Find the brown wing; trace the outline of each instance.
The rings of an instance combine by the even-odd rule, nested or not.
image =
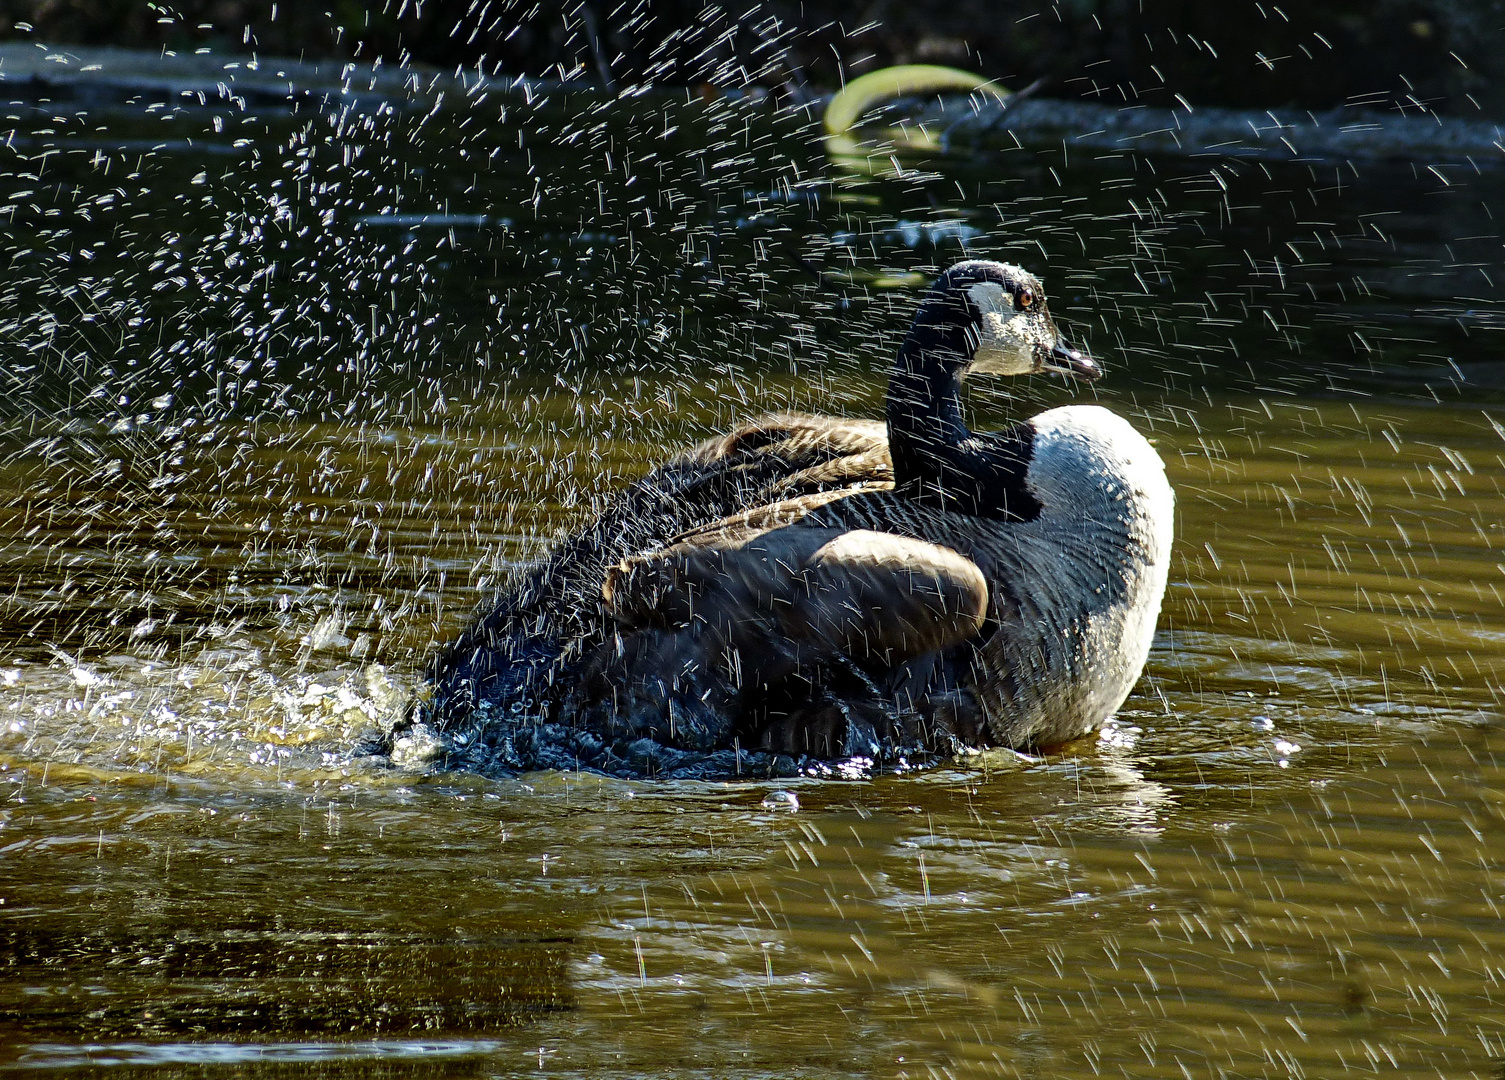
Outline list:
[[[806,657],[841,656],[891,666],[918,655],[951,647],[978,633],[988,609],[988,585],[978,565],[949,547],[873,530],[810,527],[800,522],[800,506],[785,506],[786,521],[766,511],[760,521],[731,521],[655,553],[626,560],[607,574],[602,593],[610,614],[624,629],[666,628],[699,622],[714,631],[721,644],[740,651],[767,648],[772,634],[800,644]]]
[[[770,475],[765,487],[746,505],[755,507],[806,494],[858,483],[891,481],[893,476],[885,424],[880,421],[836,418],[796,414],[774,414],[742,425],[725,435],[708,439],[662,467],[666,470],[717,465],[735,468],[756,468]]]
[[[675,535],[743,509],[866,481],[890,481],[892,473],[883,423],[781,413],[753,421],[705,442],[653,470],[615,496],[593,523],[566,539],[543,560],[520,575],[467,630],[435,657],[429,670],[434,692],[425,712],[441,725],[464,721],[476,705],[487,700],[505,702],[550,696],[561,667],[598,646],[610,632],[610,623],[599,616],[597,602],[607,569],[626,557],[671,543]]]
[[[728,433],[705,440],[670,462],[670,467],[677,462],[704,464],[730,458],[743,458],[760,453],[774,453],[791,461],[823,461],[846,456],[863,456],[878,452],[887,460],[887,427],[882,421],[839,418],[786,413],[769,415],[739,426]]]

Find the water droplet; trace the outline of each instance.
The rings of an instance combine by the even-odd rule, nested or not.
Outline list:
[[[767,794],[760,803],[760,807],[767,810],[783,810],[795,812],[801,808],[798,798],[793,792],[785,790],[775,790]]]

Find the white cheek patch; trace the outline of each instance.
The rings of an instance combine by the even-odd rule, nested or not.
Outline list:
[[[997,282],[982,282],[967,287],[968,295],[979,317],[976,333],[978,344],[968,369],[972,372],[1008,375],[1026,374],[1034,369],[1034,356],[1026,335],[1021,330],[1019,315],[1011,295]]]
[[[968,286],[967,292],[975,308],[986,318],[991,314],[1006,320],[1016,314],[1012,296],[997,282],[981,282]]]

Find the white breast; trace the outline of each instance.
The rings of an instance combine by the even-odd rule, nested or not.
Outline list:
[[[995,563],[992,579],[1007,583],[1009,596],[1000,595],[995,614],[1001,626],[983,650],[987,674],[977,689],[995,736],[1009,745],[1058,743],[1093,731],[1118,709],[1137,681],[1149,651],[1166,584],[1173,533],[1174,497],[1158,454],[1127,420],[1100,406],[1070,406],[1044,412],[1030,421],[1037,433],[1026,481],[1043,507],[1039,518],[1010,530],[1011,545],[989,552]]]

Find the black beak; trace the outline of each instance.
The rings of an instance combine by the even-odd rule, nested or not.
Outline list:
[[[1091,382],[1096,381],[1102,377],[1103,372],[1096,362],[1089,356],[1066,345],[1064,341],[1058,338],[1048,355],[1041,362],[1040,370],[1066,374],[1080,381]]]

